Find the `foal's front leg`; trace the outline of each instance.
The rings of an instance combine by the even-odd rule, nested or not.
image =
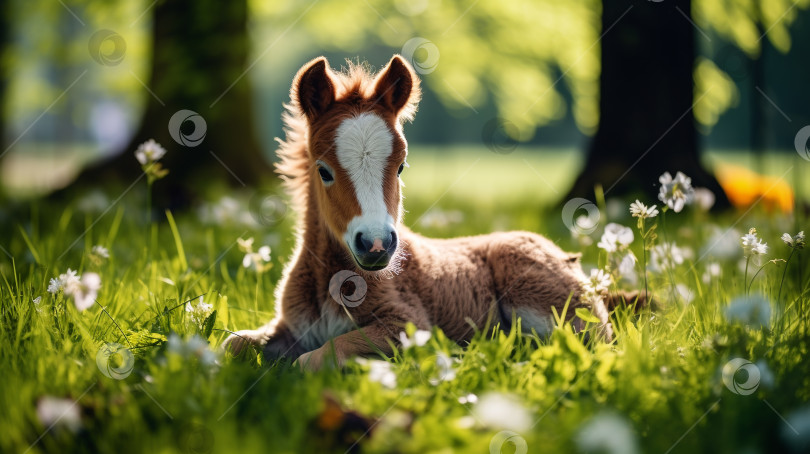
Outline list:
[[[284,357],[295,358],[305,351],[299,344],[286,324],[283,320],[274,320],[266,325],[256,330],[243,330],[229,336],[222,344],[224,348],[235,356],[239,355],[241,352],[251,345],[262,349],[265,358],[269,360],[275,360]]]
[[[364,356],[381,353],[387,355],[391,355],[393,350],[389,341],[397,342],[396,331],[403,329],[397,326],[379,323],[361,328],[336,337],[317,349],[300,355],[296,361],[303,369],[315,371],[327,365],[342,367],[349,358],[356,356]]]

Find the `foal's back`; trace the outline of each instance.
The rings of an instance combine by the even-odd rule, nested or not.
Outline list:
[[[501,232],[478,236],[447,239],[430,239],[403,229],[403,238],[407,246],[407,259],[403,264],[401,275],[397,277],[397,285],[402,291],[416,293],[431,317],[431,323],[438,325],[451,338],[457,341],[468,340],[475,330],[500,322],[503,328],[511,325],[513,313],[523,319],[522,330],[529,333],[533,329],[540,334],[547,334],[552,326],[552,305],[560,315],[566,302],[571,297],[569,317],[579,303],[578,287],[583,276],[577,256],[566,253],[546,238],[530,232]]]

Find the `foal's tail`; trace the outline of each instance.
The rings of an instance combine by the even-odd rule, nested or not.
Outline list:
[[[620,306],[630,306],[634,308],[636,312],[649,305],[651,301],[651,299],[646,292],[636,290],[634,291],[622,291],[609,293],[605,300],[608,311],[611,312]]]

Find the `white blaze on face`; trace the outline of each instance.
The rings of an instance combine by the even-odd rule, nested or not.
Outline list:
[[[383,186],[385,170],[393,148],[393,136],[386,124],[379,116],[371,113],[364,113],[346,120],[338,128],[336,134],[336,152],[339,163],[348,174],[353,184],[356,196],[362,213],[351,220],[344,235],[344,240],[351,246],[354,233],[362,226],[364,233],[376,238],[382,238],[386,233],[385,225],[395,223],[389,214],[385,203]]]

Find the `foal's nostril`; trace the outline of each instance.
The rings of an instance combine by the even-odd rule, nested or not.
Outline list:
[[[354,243],[355,241],[355,249],[358,251],[368,251],[372,247],[372,243],[368,242],[363,236],[362,232],[358,232],[355,236]]]
[[[390,241],[389,243],[385,245],[385,249],[390,253],[397,249],[398,241],[396,231],[392,230],[390,236]]]

